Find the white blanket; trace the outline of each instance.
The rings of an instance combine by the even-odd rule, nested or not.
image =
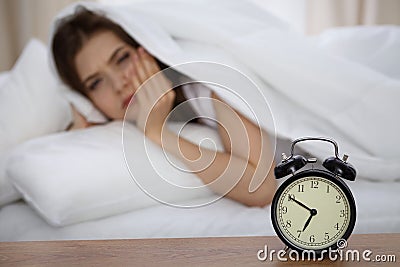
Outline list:
[[[167,2],[163,1],[149,1],[118,6],[107,6],[91,3],[84,4],[88,9],[101,10],[110,18],[118,23],[151,53],[169,65],[173,65],[197,61],[213,62],[226,65],[238,70],[245,75],[222,77],[230,72],[219,71],[218,64],[216,68],[199,67],[177,68],[194,79],[212,81],[229,87],[235,94],[229,94],[220,87],[212,87],[222,98],[252,120],[257,121],[273,135],[275,129],[278,136],[291,139],[307,136],[325,136],[335,139],[339,144],[340,151],[350,154],[350,161],[358,169],[359,177],[384,181],[400,179],[400,147],[395,142],[400,134],[399,114],[400,82],[362,65],[329,54],[310,44],[304,37],[297,34],[276,18],[245,1],[216,1],[208,0],[186,1],[172,0]],[[302,146],[316,157],[323,159],[333,154],[332,147],[311,142]],[[59,18],[71,13],[77,4],[73,4],[60,13]],[[260,91],[250,88],[246,75],[259,87]],[[242,98],[250,105],[232,96],[236,94]],[[268,115],[269,109],[273,115]]]

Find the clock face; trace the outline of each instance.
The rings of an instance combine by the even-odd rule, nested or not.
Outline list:
[[[325,175],[306,175],[290,182],[286,181],[278,191],[274,203],[273,214],[274,226],[279,234],[286,242],[296,248],[312,250],[319,250],[334,246],[340,238],[347,238],[354,226],[355,218],[355,208],[354,201],[346,185],[340,181],[334,181],[335,177],[330,178]]]

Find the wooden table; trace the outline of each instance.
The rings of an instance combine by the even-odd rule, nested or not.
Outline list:
[[[0,242],[0,266],[42,266],[46,265],[55,266],[69,266],[73,265],[90,266],[198,266],[263,266],[268,265],[283,266],[295,266],[299,265],[310,266],[332,265],[349,266],[355,265],[364,266],[397,266],[396,262],[366,262],[361,258],[363,251],[368,250],[374,252],[368,257],[372,259],[377,255],[385,255],[388,260],[389,255],[395,255],[397,261],[400,261],[400,234],[371,234],[367,235],[354,235],[349,239],[347,248],[342,251],[359,249],[360,255],[360,261],[332,261],[327,258],[322,261],[291,261],[288,256],[286,262],[279,261],[276,254],[272,261],[268,260],[260,261],[257,256],[258,251],[264,249],[267,244],[269,252],[273,249],[277,251],[283,249],[283,245],[277,237],[234,237],[212,238],[181,238],[159,239],[139,239],[72,241],[43,241],[21,242]],[[261,253],[260,257],[265,255]]]

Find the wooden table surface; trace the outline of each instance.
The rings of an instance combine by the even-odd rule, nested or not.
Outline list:
[[[322,261],[291,261],[287,255],[288,262],[279,261],[276,253],[271,260],[260,261],[257,256],[258,251],[264,249],[267,244],[269,253],[273,249],[277,251],[283,249],[283,245],[277,237],[231,237],[195,238],[142,239],[98,240],[41,241],[21,242],[0,242],[0,266],[69,266],[73,265],[88,266],[262,266],[266,265],[281,266],[296,266],[300,265],[309,266],[326,266],[330,265],[341,266],[350,266],[354,265],[365,266],[397,266],[396,262],[378,262],[374,261],[366,262],[362,258],[363,251],[371,250],[372,254],[367,256],[373,261],[377,254],[382,258],[383,254],[387,261],[392,254],[400,262],[400,234],[371,234],[367,235],[353,235],[348,241],[348,246],[342,251],[358,249],[361,261],[332,261],[327,258]]]

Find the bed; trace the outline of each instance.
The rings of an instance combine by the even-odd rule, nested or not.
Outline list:
[[[225,198],[215,201],[215,195],[201,194],[194,199],[185,199],[185,205],[212,202],[196,208],[181,208],[157,202],[145,195],[141,196],[141,204],[133,207],[123,201],[105,208],[100,205],[89,211],[85,210],[77,212],[81,203],[89,203],[95,205],[103,194],[110,198],[100,203],[108,201],[121,193],[113,192],[113,184],[107,183],[76,184],[79,179],[75,179],[74,172],[66,178],[61,170],[55,176],[52,167],[62,167],[65,172],[71,171],[64,158],[49,160],[55,154],[92,141],[89,135],[80,140],[79,133],[57,134],[70,123],[69,102],[80,107],[80,112],[94,121],[102,119],[85,100],[64,91],[62,100],[58,95],[52,95],[52,87],[59,87],[48,65],[47,48],[37,40],[27,46],[13,70],[0,74],[0,107],[3,111],[1,121],[4,125],[0,147],[0,241],[138,238],[244,236],[275,235],[270,218],[270,208],[247,207]],[[398,29],[389,26],[385,28],[375,27],[361,27],[333,29],[308,40],[312,43],[340,58],[346,58],[398,80],[400,67],[396,67],[400,60],[399,56]],[[377,176],[375,181],[360,179],[348,183],[355,197],[358,212],[354,233],[400,233],[400,182],[393,179],[383,182]],[[13,159],[13,172],[5,172],[5,167],[8,163],[8,153],[19,149],[19,155]],[[289,151],[290,141],[282,139],[278,141],[276,155]],[[94,155],[99,151],[94,149],[89,154],[81,149],[78,154],[82,157]],[[34,170],[48,168],[50,175],[44,175]],[[15,177],[10,185],[6,176],[11,173]],[[120,191],[126,186],[126,181],[118,184]],[[36,96],[46,94],[47,102]],[[37,123],[38,127],[28,127],[32,121]],[[85,171],[97,168],[84,165]],[[3,90],[4,84],[15,90]],[[76,141],[71,146],[68,142],[72,137]],[[174,198],[175,203],[179,204],[182,199]],[[42,137],[44,134],[47,142],[45,147]],[[8,81],[10,75],[14,78],[12,83]],[[102,177],[103,181],[115,176]],[[95,189],[91,192],[84,191],[88,188]],[[102,165],[99,160],[94,166]],[[49,116],[44,123],[43,116]],[[83,160],[78,157],[76,164]],[[22,109],[29,113],[21,113]],[[28,150],[33,153],[24,154]],[[57,147],[61,142],[63,147]],[[43,153],[50,153],[43,157]],[[27,162],[31,165],[22,165]]]
[[[193,208],[176,207],[157,202],[139,207],[133,207],[131,211],[115,210],[111,211],[110,207],[106,207],[103,216],[98,216],[99,218],[87,219],[78,218],[81,222],[72,223],[66,222],[62,225],[51,225],[56,221],[49,210],[44,215],[28,197],[24,200],[20,199],[2,206],[0,210],[0,241],[60,240],[93,239],[148,238],[208,237],[233,236],[246,236],[275,235],[270,218],[270,207],[248,207],[228,199],[224,198],[217,200],[212,196],[194,199],[193,203],[212,203]],[[355,197],[357,209],[357,218],[354,233],[393,233],[400,232],[400,207],[399,182],[376,182],[359,179],[354,182],[347,182]],[[69,207],[61,210],[63,197],[58,203],[45,198],[45,202],[60,207],[59,213],[74,212],[73,208]],[[277,145],[277,155],[289,149],[291,142],[282,140]],[[66,201],[76,209],[80,202]],[[56,195],[64,191],[51,186],[52,191],[61,190]],[[64,192],[69,199],[71,195],[66,188]],[[99,188],[98,192],[102,195],[105,191]],[[70,181],[73,185],[77,186],[76,181]],[[185,201],[186,206],[192,202]],[[101,200],[97,195],[96,199]],[[49,213],[51,217],[46,217]]]
[[[206,237],[233,236],[246,236],[275,235],[270,219],[270,208],[249,208],[228,199],[222,199],[214,203],[200,208],[186,209],[171,207],[163,204],[101,219],[89,221],[64,227],[53,227],[48,224],[28,205],[22,201],[13,203],[0,208],[0,241],[89,239],[149,238]],[[400,183],[377,183],[361,181],[349,184],[355,196],[358,214],[355,228],[353,233],[400,233],[400,197],[398,193],[400,189]]]

